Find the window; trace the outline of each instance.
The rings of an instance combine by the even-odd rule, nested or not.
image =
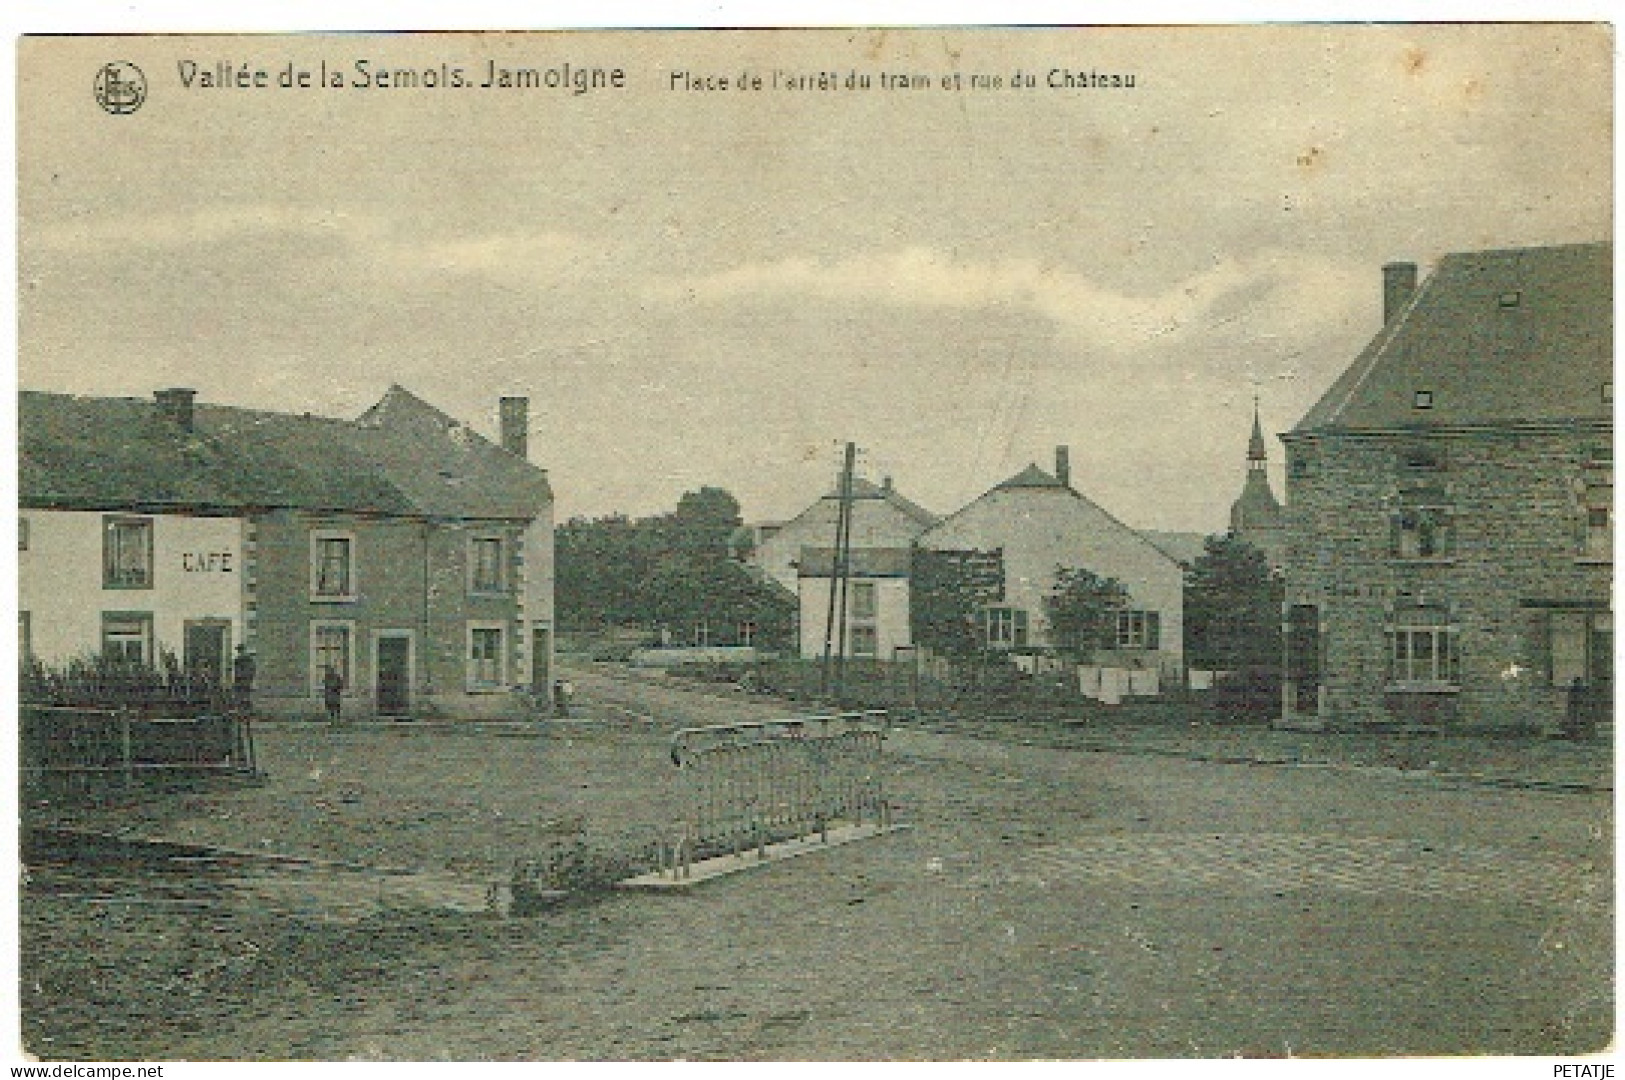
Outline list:
[[[1604,381],[1601,386],[1601,399],[1604,404],[1612,404],[1613,400],[1613,385],[1611,380],[1609,381]]]
[[[850,642],[850,649],[852,657],[875,658],[878,654],[878,641],[876,628],[871,625],[860,625],[851,627]]]
[[[1151,611],[1121,611],[1116,613],[1115,647],[1119,649],[1134,649],[1155,650],[1160,647],[1160,613]]]
[[[26,662],[33,661],[33,655],[31,629],[31,614],[27,611],[18,611],[18,633],[19,651],[21,659]]]
[[[758,631],[757,624],[751,621],[741,621],[738,626],[738,634],[737,639],[740,646],[749,647],[754,645],[756,636]]]
[[[1441,607],[1419,606],[1397,610],[1386,632],[1389,681],[1393,683],[1457,685],[1460,679],[1456,627],[1450,624],[1447,611]]]
[[[1028,640],[1028,614],[1024,609],[1007,607],[992,607],[984,610],[983,616],[985,641],[989,649],[1008,649],[1026,647]]]
[[[1418,442],[1402,447],[1395,455],[1401,474],[1430,473],[1440,472],[1446,469],[1446,454],[1441,446]]]
[[[1577,678],[1589,687],[1611,682],[1613,649],[1611,612],[1591,610],[1560,610],[1552,610],[1547,616],[1547,649],[1546,682],[1553,687],[1568,688]]]
[[[708,647],[710,643],[710,630],[708,620],[702,618],[693,626],[691,641],[695,647]]]
[[[153,585],[153,521],[149,518],[108,517],[104,523],[104,587],[111,589],[150,589]]]
[[[1499,306],[1503,308],[1515,308],[1521,306],[1521,292],[1514,290],[1501,293],[1499,297]]]
[[[1404,506],[1392,518],[1391,553],[1397,559],[1418,560],[1448,558],[1453,552],[1454,543],[1452,514],[1448,508],[1423,504]]]
[[[29,550],[30,537],[29,520],[25,517],[19,517],[19,525],[18,552],[24,552]]]
[[[105,658],[116,663],[148,664],[152,662],[152,613],[134,612],[104,612],[102,618],[102,653]]]
[[[337,671],[347,689],[353,681],[352,654],[352,626],[347,623],[319,623],[311,624],[310,637],[311,656],[310,671],[311,686],[314,693],[322,693],[324,677],[329,669]]]
[[[1594,462],[1586,467],[1581,485],[1582,513],[1580,555],[1584,560],[1607,561],[1612,559],[1613,546],[1612,523],[1612,467],[1609,463]]]
[[[871,621],[876,618],[877,606],[877,590],[874,582],[861,582],[851,584],[851,618],[856,621]]]
[[[354,555],[355,540],[352,534],[327,531],[315,531],[311,538],[311,597],[317,600],[354,600],[356,595],[355,590]]]
[[[1434,396],[1432,390],[1418,390],[1414,392],[1413,401],[1413,408],[1420,410],[1432,409],[1434,402]]]
[[[469,690],[487,690],[499,688],[504,685],[504,631],[500,626],[484,625],[472,625],[469,629],[468,665],[467,676]]]
[[[493,594],[503,592],[505,585],[503,560],[504,544],[501,537],[475,537],[470,540],[470,592]]]

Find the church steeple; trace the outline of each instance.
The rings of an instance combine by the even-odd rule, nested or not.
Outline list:
[[[1273,494],[1267,472],[1267,449],[1262,430],[1258,399],[1255,395],[1253,421],[1247,454],[1247,470],[1242,493],[1231,506],[1231,533],[1264,551],[1272,566],[1280,566],[1284,524],[1282,507]]]
[[[1253,424],[1247,456],[1249,473],[1264,471],[1267,467],[1267,450],[1261,428],[1258,397],[1254,397],[1254,409]]]

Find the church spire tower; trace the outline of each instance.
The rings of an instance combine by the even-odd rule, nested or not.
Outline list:
[[[1268,477],[1268,456],[1260,419],[1259,402],[1255,395],[1252,428],[1246,457],[1247,463],[1243,491],[1231,506],[1230,529],[1232,535],[1264,551],[1272,566],[1281,566],[1282,545],[1284,537],[1283,511],[1273,492]]]
[[[1254,406],[1253,426],[1247,455],[1249,476],[1256,472],[1264,472],[1267,467],[1267,450],[1261,428],[1258,399],[1256,395],[1253,402]]]

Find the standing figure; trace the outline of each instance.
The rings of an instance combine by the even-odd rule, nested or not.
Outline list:
[[[253,687],[256,671],[256,663],[245,644],[238,644],[232,664],[232,688],[234,705],[240,715],[247,716],[251,711]]]
[[[335,667],[329,666],[325,669],[323,680],[324,699],[329,720],[333,724],[337,725],[341,718],[342,694],[344,687],[344,680]]]

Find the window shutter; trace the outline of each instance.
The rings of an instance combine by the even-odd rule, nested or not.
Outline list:
[[[1150,611],[1145,614],[1145,647],[1149,650],[1155,651],[1160,649],[1160,612]]]

